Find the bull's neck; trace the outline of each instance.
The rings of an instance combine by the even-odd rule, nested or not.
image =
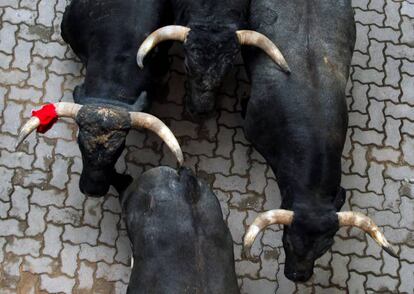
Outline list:
[[[102,56],[94,56],[88,60],[84,85],[84,92],[85,96],[106,99],[113,99],[130,103],[139,96],[140,92],[139,70],[136,64],[134,56],[128,55]]]
[[[302,154],[297,154],[293,149],[293,152],[285,152],[279,158],[275,172],[282,195],[285,208],[291,208],[292,201],[308,202],[316,204],[334,200],[339,190],[341,178],[341,162],[340,153],[336,152],[322,151],[310,148]]]

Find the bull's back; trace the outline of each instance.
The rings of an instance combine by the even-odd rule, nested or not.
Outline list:
[[[252,85],[251,97],[248,108],[248,119],[256,120],[252,124],[272,125],[276,132],[283,132],[290,127],[289,132],[295,130],[299,126],[303,126],[307,131],[316,132],[323,130],[329,132],[329,128],[344,132],[346,128],[346,115],[345,92],[355,39],[355,32],[352,8],[349,0],[332,1],[318,0],[284,0],[272,1],[258,0],[252,1],[250,20],[253,29],[265,34],[278,45],[286,59],[292,71],[291,75],[286,75],[277,68],[265,54],[255,49],[246,50],[244,55],[248,71],[251,75]],[[273,112],[272,116],[256,116],[260,109],[268,109]],[[259,121],[265,118],[269,121]]]
[[[324,183],[326,179],[332,179],[329,170],[336,170],[340,164],[340,155],[343,147],[347,125],[347,112],[345,98],[345,91],[355,38],[355,30],[351,2],[347,0],[332,1],[320,0],[280,0],[276,1],[256,0],[251,3],[250,21],[253,29],[265,34],[277,44],[290,66],[292,73],[287,75],[279,70],[265,54],[255,49],[247,49],[244,55],[246,64],[252,80],[251,96],[247,109],[245,126],[246,134],[260,152],[264,155],[275,170],[283,170],[283,174],[292,175],[304,181],[312,182],[321,177],[320,183]],[[313,166],[323,167],[317,176],[309,172]]]
[[[130,191],[138,191],[131,193],[127,192],[123,207],[126,208],[127,224],[130,237],[134,244],[135,264],[128,289],[133,293],[133,289],[141,289],[141,293],[237,293],[238,289],[234,269],[233,246],[231,236],[222,218],[220,206],[215,196],[203,183],[199,183],[193,175],[185,170],[181,170],[180,174],[169,168],[163,167],[154,169],[144,174]],[[134,229],[139,228],[137,232],[131,233]]]

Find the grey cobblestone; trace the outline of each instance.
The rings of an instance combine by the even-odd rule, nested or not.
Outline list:
[[[381,226],[390,241],[396,243],[401,255],[401,261],[390,259],[373,241],[358,230],[341,229],[331,250],[319,260],[311,282],[297,285],[287,280],[283,273],[285,260],[280,227],[273,227],[262,234],[253,247],[253,253],[260,256],[260,262],[254,263],[241,258],[241,243],[245,228],[259,212],[281,206],[280,192],[273,174],[259,153],[251,148],[243,133],[240,109],[237,100],[248,96],[249,86],[242,65],[237,65],[220,92],[220,112],[199,126],[183,117],[184,69],[176,47],[171,51],[173,63],[167,100],[154,102],[153,112],[167,122],[182,143],[187,164],[209,180],[221,203],[223,213],[235,241],[236,268],[243,293],[334,293],[413,292],[414,228],[412,217],[414,198],[410,187],[400,181],[414,178],[413,140],[414,136],[414,61],[413,36],[414,2],[410,0],[353,0],[358,34],[349,86],[349,129],[343,159],[343,187],[348,190],[347,202],[343,210],[350,209],[369,213]],[[0,266],[8,280],[0,278],[1,293],[15,293],[20,283],[27,281],[27,289],[39,289],[47,292],[84,293],[124,293],[129,277],[129,260],[131,251],[124,224],[120,217],[118,198],[110,195],[103,199],[88,198],[80,193],[78,186],[82,163],[76,141],[76,126],[69,120],[62,120],[43,136],[31,135],[19,152],[14,153],[13,144],[22,121],[28,118],[31,110],[46,102],[71,101],[73,88],[83,82],[82,67],[60,36],[60,23],[67,0],[40,1],[4,0],[0,3],[0,95],[4,97],[0,103],[0,177],[2,181],[0,188]],[[136,176],[149,167],[167,163],[175,164],[169,153],[162,155],[159,138],[145,132],[132,131],[127,140],[127,149],[117,167]]]

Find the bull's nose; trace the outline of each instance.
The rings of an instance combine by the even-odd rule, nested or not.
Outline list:
[[[110,187],[109,183],[107,183],[100,181],[93,181],[84,176],[81,175],[81,178],[79,184],[80,191],[84,194],[91,197],[100,197],[105,196],[108,192]]]
[[[308,281],[311,277],[313,273],[312,271],[308,272],[309,271],[295,271],[291,272],[285,272],[285,276],[290,280],[294,282],[304,282]]]

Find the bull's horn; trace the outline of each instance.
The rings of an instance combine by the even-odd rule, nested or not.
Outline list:
[[[270,225],[276,224],[289,225],[292,223],[294,215],[293,211],[278,209],[272,210],[259,214],[254,221],[249,227],[246,234],[245,233],[243,248],[244,246],[244,254],[247,258],[251,259],[250,250],[258,234],[265,228]]]
[[[138,112],[130,112],[131,120],[132,127],[136,128],[140,128],[149,129],[160,137],[167,145],[176,157],[178,162],[180,166],[182,165],[184,160],[182,151],[178,142],[176,138],[172,132],[161,120],[154,116],[146,113]]]
[[[338,212],[337,214],[338,216],[339,226],[351,226],[356,227],[364,231],[370,235],[387,253],[396,258],[398,258],[398,255],[391,245],[386,239],[384,235],[379,228],[371,218],[359,212],[354,212],[349,211],[345,212]]]
[[[161,28],[155,31],[148,36],[141,45],[138,51],[137,56],[137,62],[139,67],[143,69],[143,62],[146,55],[155,47],[160,43],[168,40],[179,41],[184,42],[185,41],[190,30],[190,28],[184,26],[174,25],[170,25]]]
[[[61,102],[57,103],[54,103],[56,113],[58,117],[66,117],[75,118],[78,112],[82,106],[78,104],[66,102]],[[40,124],[40,120],[36,117],[31,117],[25,124],[20,131],[15,145],[16,150],[28,135],[29,136]]]
[[[257,47],[261,49],[268,54],[268,55],[275,63],[279,65],[284,72],[290,73],[290,69],[285,59],[280,51],[276,45],[268,38],[264,35],[260,33],[254,31],[248,30],[240,30],[236,32],[238,38],[241,45],[248,45]]]

